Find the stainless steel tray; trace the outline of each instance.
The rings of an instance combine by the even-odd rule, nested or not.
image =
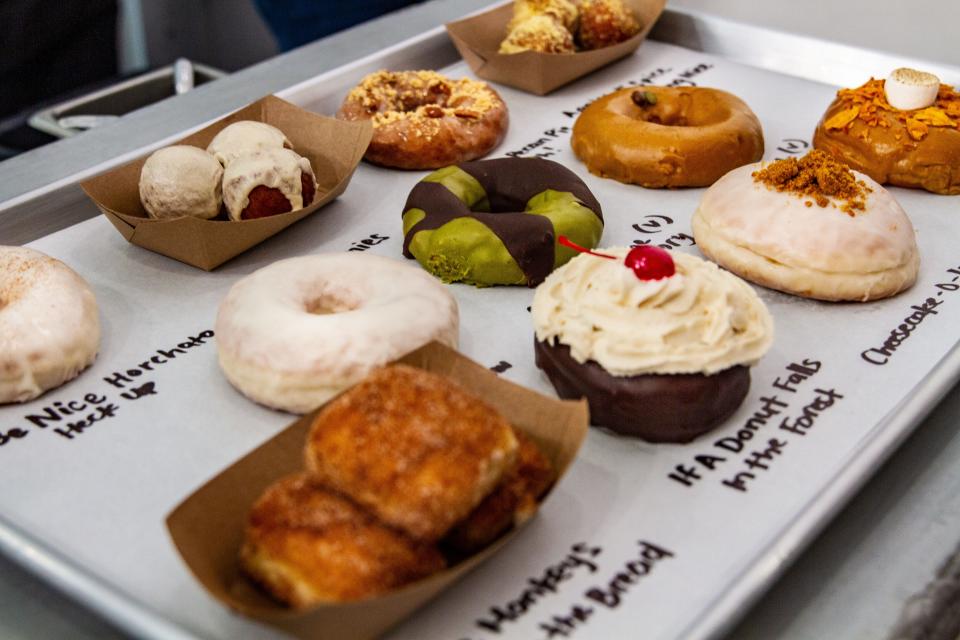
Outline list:
[[[157,287],[156,296],[173,295],[170,287],[194,284],[198,291],[194,304],[206,308],[210,323],[216,302],[226,286],[238,276],[272,259],[314,250],[319,246],[330,249],[347,249],[350,239],[362,239],[369,231],[380,231],[385,220],[393,220],[393,211],[403,199],[396,192],[379,205],[388,212],[378,218],[350,206],[352,190],[362,198],[370,197],[373,188],[389,182],[394,192],[404,191],[416,179],[416,175],[391,172],[363,166],[352,188],[330,213],[331,220],[306,221],[295,227],[303,233],[293,230],[213,274],[201,274],[124,244],[111,234],[102,220],[94,220],[42,240],[37,244],[74,264],[83,264],[99,290],[108,291],[104,320],[115,325],[95,370],[85,373],[79,381],[37,403],[39,407],[61,397],[72,397],[76,389],[100,384],[100,379],[128,361],[124,354],[131,348],[125,341],[142,340],[144,335],[166,339],[180,338],[183,331],[199,332],[207,326],[187,327],[180,318],[170,318],[167,324],[148,319],[148,328],[137,327],[137,332],[118,323],[129,301],[135,301],[141,287]],[[751,601],[788,565],[790,561],[844,503],[885,457],[890,454],[960,375],[960,356],[956,344],[957,337],[944,331],[940,343],[930,347],[930,354],[940,353],[936,360],[924,363],[923,368],[927,375],[900,389],[900,401],[845,445],[837,471],[808,495],[785,524],[776,531],[776,535],[753,547],[755,552],[752,562],[725,577],[726,588],[717,591],[681,625],[660,633],[664,637],[717,637]],[[23,498],[34,503],[17,505],[16,509],[5,508],[0,519],[0,549],[26,566],[135,634],[152,637],[192,637],[194,633],[225,636],[251,633],[256,629],[269,633],[266,629],[251,626],[226,614],[195,593],[199,610],[215,619],[201,630],[191,625],[188,631],[174,605],[173,593],[157,593],[151,598],[144,597],[142,588],[134,595],[123,583],[91,566],[91,560],[68,534],[37,535],[43,504],[55,498],[38,491]],[[573,477],[560,486],[560,493],[537,522],[503,554],[451,592],[430,606],[397,631],[398,637],[421,637],[425,630],[450,632],[454,629],[484,637],[469,623],[522,586],[526,574],[509,572],[510,564],[527,562],[545,569],[555,558],[552,551],[539,554],[538,536],[545,535],[544,522],[561,522],[561,529],[569,527],[570,535],[587,533],[594,523],[577,520],[578,513],[558,514],[556,504],[576,508],[582,499],[602,500],[607,496],[576,496],[580,484]],[[691,32],[728,58],[745,57],[747,63],[759,62],[776,72],[767,76],[772,84],[785,72],[832,84],[855,84],[871,73],[878,73],[905,62],[886,56],[803,40],[808,51],[821,52],[826,58],[836,53],[844,63],[831,66],[792,66],[785,51],[795,51],[799,41],[794,37],[691,15],[668,12],[657,32],[658,36],[683,43]],[[342,95],[364,73],[381,67],[443,67],[456,62],[455,52],[446,42],[446,37],[440,28],[342,68],[292,87],[281,95],[292,101],[326,113],[332,112]],[[529,324],[521,324],[516,335],[489,349],[480,343],[484,324],[508,309],[520,322],[527,323],[521,308],[528,303],[529,291],[515,290],[499,292],[496,305],[492,305],[488,292],[458,291],[465,319],[464,347],[468,354],[491,359],[493,365],[500,359],[514,360],[515,367],[504,374],[543,389],[548,388],[543,381],[531,378],[530,363],[522,364],[529,341]],[[528,118],[511,135],[499,152],[518,150],[527,142],[549,136],[543,130],[556,130],[555,124],[565,122],[563,112],[582,104],[581,92],[596,95],[629,77],[644,74],[652,70],[643,58],[645,49],[658,61],[658,45],[652,44],[640,50],[639,56],[602,71],[553,96],[541,99],[521,96],[505,91],[508,102],[543,101],[542,126]],[[171,507],[176,495],[184,496],[183,486],[193,487],[241,452],[267,437],[287,422],[286,418],[248,405],[242,399],[226,400],[230,410],[249,417],[251,428],[240,431],[231,442],[226,443],[214,458],[190,459],[187,471],[176,479],[173,495],[165,498]],[[633,460],[648,460],[653,470],[661,453],[668,463],[681,462],[703,447],[666,447],[657,449],[596,434],[581,466],[587,482],[591,474],[603,476],[615,484],[620,477],[636,480],[637,476],[629,476],[627,467],[617,467]],[[691,210],[700,192],[648,192],[592,179],[589,184],[612,200],[635,199],[638,212]],[[625,610],[607,612],[602,622],[594,622],[576,629],[576,635],[583,637],[608,637],[617,630],[617,620],[635,629],[641,621],[633,616],[651,611],[647,608],[632,606],[633,615]],[[230,394],[207,353],[202,356],[193,356],[181,373],[210,383],[218,394]],[[801,138],[809,135],[808,126],[802,131],[791,132],[791,122],[764,118],[764,113],[775,113],[769,107],[770,101],[756,98],[762,109],[758,109],[768,134],[768,145],[773,149],[780,137]],[[70,453],[61,462],[82,472],[84,465],[110,464],[101,457],[114,449],[97,450],[96,446],[81,457],[83,465],[75,461],[75,446],[71,445]],[[579,591],[566,589],[537,614],[563,613],[580,598]],[[548,140],[540,145],[541,151],[556,150],[559,158],[566,152],[566,139],[561,136],[555,145]],[[937,70],[943,78],[955,82],[960,76],[957,70],[922,64],[917,65]],[[164,553],[160,567],[181,573],[185,571],[169,553]],[[895,312],[917,296],[908,293],[886,304]],[[115,549],[118,554],[136,557],[137,540],[129,540],[127,546]],[[622,238],[630,231],[615,228],[614,219],[609,219],[607,237]],[[754,387],[768,384],[772,363],[755,377]],[[0,412],[0,420],[18,419],[23,412],[18,409],[5,409]],[[155,513],[156,520],[138,525],[155,534],[153,527],[160,528],[163,513]],[[804,90],[822,98],[829,92],[810,83]],[[647,482],[661,485],[669,482],[661,473],[652,473]],[[162,446],[130,450],[142,454],[144,449],[170,454],[168,443]],[[321,229],[329,236],[322,242],[313,242],[307,238]],[[189,576],[181,576],[184,590],[198,591]],[[930,267],[940,270],[939,256],[925,254],[934,264]],[[921,202],[925,194],[905,194],[906,199]],[[192,426],[202,433],[209,416]],[[730,70],[730,75],[717,79],[729,83],[735,79],[736,73]],[[143,462],[163,468],[163,459]],[[814,111],[821,110],[825,102],[808,105]],[[396,249],[396,233],[390,233],[394,238],[389,250]],[[612,567],[604,566],[599,575],[605,576]],[[72,487],[62,486],[57,490],[69,493]],[[779,304],[785,304],[774,294],[769,295]],[[918,287],[929,286],[932,281],[924,280]],[[90,248],[97,248],[97,256],[90,256]],[[627,228],[635,221],[621,220]],[[150,352],[151,343],[143,345],[143,350]],[[175,383],[169,380],[162,383],[172,388]],[[153,419],[166,415],[163,408]],[[102,171],[107,166],[100,166],[90,172]],[[529,637],[518,633],[515,629],[513,637]],[[714,59],[701,56],[709,65]],[[143,417],[150,425],[151,413]],[[604,475],[607,466],[615,472]],[[98,500],[91,500],[91,504],[103,506]],[[601,528],[604,522],[596,521],[597,529]],[[784,65],[783,70],[776,67],[778,61]],[[573,166],[583,175],[582,166]],[[710,534],[703,536],[708,546]],[[680,51],[668,54],[682,57]],[[116,526],[121,526],[123,520],[115,520]],[[603,622],[610,623],[613,627],[603,627]],[[754,90],[742,89],[753,96]],[[83,506],[84,501],[78,497],[77,503]],[[0,457],[10,452],[0,450]],[[194,621],[199,613],[192,611]],[[796,60],[808,60],[799,55]],[[472,597],[464,596],[472,590]],[[657,513],[651,512],[651,521]]]

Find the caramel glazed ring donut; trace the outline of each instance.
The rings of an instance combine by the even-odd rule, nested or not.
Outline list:
[[[366,76],[347,96],[337,113],[337,117],[346,120],[372,119],[373,137],[364,157],[367,161],[384,166],[406,169],[435,169],[479,158],[491,151],[502,140],[508,125],[507,107],[496,91],[484,82],[463,78],[455,81],[433,71],[379,72]]]
[[[571,142],[575,154],[584,162],[591,173],[623,182],[651,188],[708,186],[736,167],[760,160],[764,150],[762,129],[758,118],[742,100],[724,91],[707,88],[645,87],[640,89],[626,88],[600,98],[589,105],[580,115],[574,125]]]
[[[32,249],[20,247],[0,246],[0,403],[28,401],[74,378],[94,361],[100,344],[100,324],[95,296],[86,281],[62,262]]]
[[[305,256],[278,261],[241,279],[231,288],[218,311],[215,328],[220,366],[228,380],[243,393],[260,404],[294,413],[306,413],[360,380],[372,370],[435,340],[455,349],[458,341],[459,319],[456,301],[443,285],[421,269],[375,255],[344,253]]]

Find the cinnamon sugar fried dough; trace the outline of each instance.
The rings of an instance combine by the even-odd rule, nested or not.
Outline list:
[[[536,444],[521,432],[515,431],[519,446],[516,465],[508,472],[499,486],[464,520],[456,526],[445,540],[446,545],[459,553],[470,553],[489,544],[513,525],[520,525],[536,513],[539,498],[543,496],[556,479],[556,473],[551,464]]]
[[[356,600],[384,593],[436,572],[445,566],[444,558],[434,546],[415,541],[381,523],[345,498],[312,483],[306,473],[300,473],[282,479],[273,484],[255,504],[249,518],[246,539],[241,552],[241,562],[245,571],[275,597],[295,608],[303,608],[320,603]]]
[[[518,442],[509,423],[491,407],[443,377],[410,366],[394,365],[377,371],[327,405],[315,418],[306,444],[306,466],[319,483],[337,488],[385,522],[423,541],[438,541],[459,521],[469,514],[496,486],[516,461]]]

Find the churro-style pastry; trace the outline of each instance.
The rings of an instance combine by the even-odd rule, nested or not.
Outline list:
[[[276,598],[294,608],[303,608],[322,603],[350,601],[367,598],[393,590],[444,568],[444,558],[435,547],[416,541],[384,525],[344,497],[311,482],[307,474],[301,473],[283,478],[269,487],[253,507],[249,517],[245,541],[241,551],[241,561],[244,571]]]
[[[493,408],[445,378],[410,366],[394,365],[378,370],[328,404],[315,418],[307,441],[306,456],[307,467],[319,483],[336,488],[376,515],[382,521],[426,542],[433,542],[444,536],[453,525],[465,517],[497,486],[516,460],[517,440],[509,423]]]
[[[580,6],[580,23],[577,37],[579,45],[585,50],[596,49],[613,45],[627,40],[640,32],[641,26],[628,6],[620,0],[583,0]]]
[[[550,15],[539,14],[534,15],[519,23],[509,31],[507,36],[502,42],[499,49],[499,53],[506,54],[512,54],[524,51],[534,51],[546,53],[574,53],[575,49],[573,37],[570,31],[563,26],[557,19]]]
[[[461,553],[470,553],[487,545],[498,537],[512,525],[518,526],[533,516],[538,508],[538,501],[556,480],[556,473],[550,462],[534,442],[520,431],[514,430],[519,445],[516,465],[507,473],[499,486],[463,521],[455,526],[445,541],[448,546]]]

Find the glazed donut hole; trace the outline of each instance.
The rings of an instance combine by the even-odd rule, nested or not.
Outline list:
[[[653,124],[678,127],[695,127],[715,125],[725,121],[731,117],[730,108],[706,93],[700,92],[682,92],[675,99],[665,100],[656,92],[645,90],[636,90],[630,94],[630,102],[623,105],[622,115]]]

